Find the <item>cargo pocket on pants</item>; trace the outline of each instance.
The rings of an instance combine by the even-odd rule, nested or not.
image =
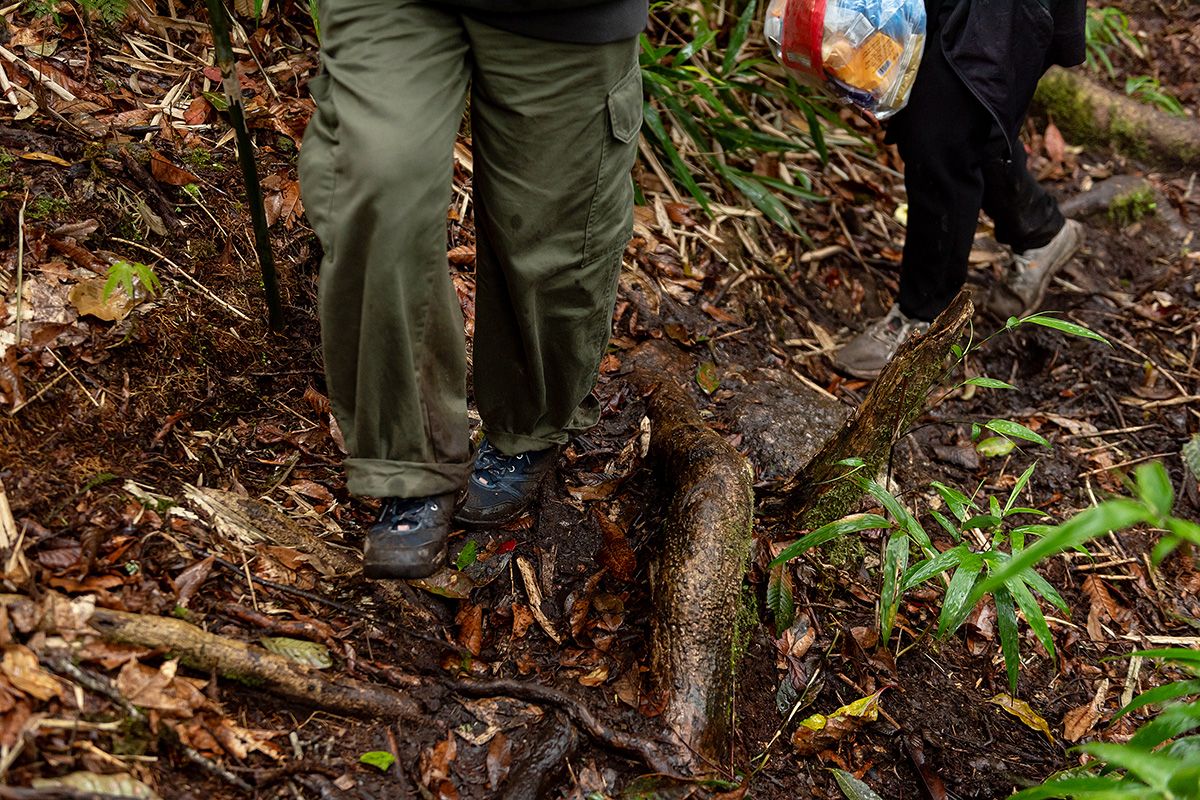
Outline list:
[[[586,262],[615,247],[623,247],[631,236],[633,220],[633,186],[631,172],[636,156],[642,113],[642,85],[640,68],[636,64],[609,90],[606,100],[606,127],[597,179],[587,222],[583,258]]]

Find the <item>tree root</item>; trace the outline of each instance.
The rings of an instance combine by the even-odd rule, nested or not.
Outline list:
[[[1103,86],[1081,71],[1052,67],[1040,82],[1033,106],[1046,113],[1070,141],[1084,144],[1116,147],[1119,151],[1142,161],[1151,161],[1173,167],[1183,166],[1190,167],[1200,164],[1200,123],[1194,119],[1175,117]]]
[[[534,743],[528,748],[533,757],[520,765],[520,770],[513,770],[501,796],[502,800],[538,800],[546,790],[562,786],[566,763],[578,749],[579,737],[574,725],[561,712],[552,715],[549,721],[541,726],[541,730]]]
[[[707,773],[727,755],[732,696],[734,630],[749,550],[753,513],[753,472],[746,459],[702,421],[691,398],[670,378],[672,355],[658,343],[639,346],[632,360],[639,365],[630,380],[648,394],[648,413],[651,423],[650,455],[672,494],[665,516],[662,551],[651,577],[654,609],[650,662],[652,676],[665,697],[663,720],[682,743],[681,770],[695,774]]]
[[[581,701],[569,694],[556,688],[509,679],[496,679],[472,681],[455,681],[444,679],[440,682],[444,687],[458,694],[475,697],[491,697],[506,696],[538,703],[549,704],[561,709],[594,740],[613,749],[638,755],[656,772],[678,777],[674,767],[664,748],[647,739],[613,729],[601,721]]]
[[[972,316],[973,307],[965,292],[961,292],[924,335],[911,337],[903,344],[875,382],[860,407],[837,434],[828,439],[806,467],[786,482],[780,490],[791,521],[798,527],[816,527],[844,516],[861,497],[862,491],[853,481],[840,480],[848,469],[839,462],[852,457],[865,461],[865,475],[873,478],[887,461],[893,444],[925,409],[930,389],[942,376],[946,360]]]

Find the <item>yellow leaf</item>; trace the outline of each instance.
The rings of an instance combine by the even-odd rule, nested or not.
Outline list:
[[[43,161],[62,166],[71,166],[71,162],[65,160],[55,155],[39,152],[22,153],[21,158],[33,161]]]
[[[1014,716],[1031,729],[1044,733],[1053,744],[1055,740],[1046,721],[1037,713],[1026,702],[1004,693],[1000,693],[991,698],[988,702],[995,704]]]

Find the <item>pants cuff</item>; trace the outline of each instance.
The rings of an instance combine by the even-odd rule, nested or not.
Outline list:
[[[523,453],[538,451],[565,444],[570,440],[570,435],[566,430],[546,437],[534,437],[485,429],[484,435],[492,445],[507,455],[519,455]]]
[[[459,492],[465,486],[473,465],[473,459],[462,463],[427,463],[351,458],[344,461],[347,478],[347,488],[352,494],[376,497],[422,497]]]

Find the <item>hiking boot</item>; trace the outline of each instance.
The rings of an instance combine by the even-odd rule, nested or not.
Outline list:
[[[484,439],[480,445],[472,472],[468,480],[465,497],[454,519],[460,524],[468,528],[496,527],[510,521],[523,511],[534,498],[541,483],[552,471],[557,461],[558,447],[509,456],[501,452]]]
[[[905,316],[900,310],[897,304],[893,304],[885,316],[869,326],[842,348],[833,358],[833,365],[838,370],[863,379],[873,379],[877,377],[905,340],[914,333],[923,333],[928,330],[930,323]]]
[[[445,560],[455,497],[453,493],[417,498],[383,498],[376,521],[367,532],[363,552],[363,575],[369,579],[391,578],[410,579],[428,577],[440,568]]]
[[[1069,219],[1051,241],[1044,246],[1014,255],[1010,271],[1005,280],[994,288],[988,304],[989,311],[1005,321],[1010,317],[1022,317],[1036,310],[1042,303],[1051,279],[1071,258],[1083,243],[1082,225]]]

